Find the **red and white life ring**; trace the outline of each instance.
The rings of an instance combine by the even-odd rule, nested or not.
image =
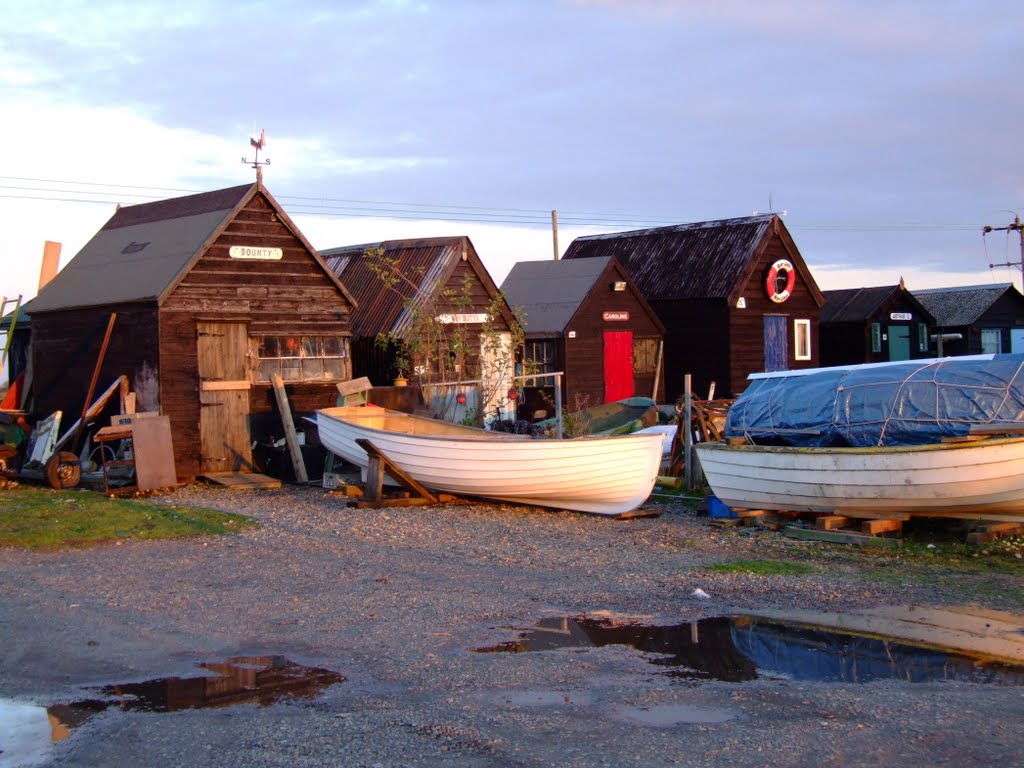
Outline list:
[[[780,259],[773,263],[767,274],[765,281],[765,289],[770,300],[776,303],[782,303],[790,297],[795,287],[796,273],[791,262],[785,259]],[[785,287],[779,291],[779,279],[780,273],[785,273]]]

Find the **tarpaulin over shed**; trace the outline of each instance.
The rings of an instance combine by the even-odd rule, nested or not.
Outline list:
[[[815,447],[832,446],[918,445],[937,442],[943,438],[967,435],[971,426],[1018,422],[1024,425],[1024,354],[1005,354],[876,364],[752,376],[750,384],[729,410],[725,431],[726,437],[746,437],[758,443]]]

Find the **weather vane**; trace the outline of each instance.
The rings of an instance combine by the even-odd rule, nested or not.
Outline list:
[[[255,159],[251,161],[247,158],[243,156],[241,162],[249,165],[256,170],[257,183],[262,181],[262,167],[271,164],[270,158],[266,158],[262,161],[259,160],[259,151],[264,148],[266,143],[265,136],[265,129],[262,128],[258,139],[254,138],[250,138],[250,145],[255,148]]]

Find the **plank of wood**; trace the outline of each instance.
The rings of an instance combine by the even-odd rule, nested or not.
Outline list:
[[[982,660],[1008,662],[1018,664],[1024,662],[1024,615],[985,609],[975,605],[944,608],[914,605],[862,609],[833,614],[814,611],[775,609],[756,610],[747,614],[752,617],[832,629],[851,634],[893,639],[913,644],[966,654]]]
[[[272,382],[275,395],[280,412],[286,440],[290,455],[296,480],[301,483],[308,483],[308,478],[297,436],[282,378],[279,373],[273,373]]]
[[[661,511],[656,509],[649,509],[639,508],[634,510],[611,516],[611,519],[622,520],[629,520],[638,518],[655,517],[661,517]]]
[[[864,520],[861,524],[861,532],[868,535],[878,535],[882,533],[899,532],[902,530],[902,521],[894,519],[876,519],[874,520]]]
[[[970,532],[967,536],[966,540],[968,544],[978,545],[990,542],[1002,536],[1014,535],[1018,533],[1022,530],[1022,525],[1017,522],[1001,522],[982,526],[977,530]]]
[[[229,380],[215,381],[203,380],[200,386],[201,391],[221,391],[248,390],[252,388],[252,383],[247,380]]]
[[[100,413],[115,391],[121,388],[123,382],[127,382],[127,377],[122,375],[102,394],[96,400],[86,411],[84,415],[85,421],[94,418]],[[70,438],[74,437],[84,420],[80,417],[56,443],[54,447],[54,451],[59,450]]]
[[[847,544],[870,547],[891,548],[899,547],[902,542],[898,539],[864,535],[860,533],[831,531],[801,528],[790,524],[783,529],[783,534],[788,537],[800,540]]]
[[[364,392],[372,388],[369,378],[364,376],[347,381],[340,382],[336,385],[340,395],[345,396]]]
[[[279,489],[282,485],[281,480],[257,473],[231,472],[204,473],[200,478],[212,483],[223,486],[231,490],[262,489]]]
[[[438,498],[399,466],[392,461],[369,440],[364,438],[357,438],[355,442],[367,452],[371,462],[375,461],[379,462],[380,470],[380,478],[382,479],[384,470],[395,480],[407,488],[434,503],[438,503]],[[376,492],[376,498],[380,498],[380,488]],[[367,482],[370,482],[369,472]],[[373,498],[373,494],[367,493]]]
[[[427,506],[437,502],[421,497],[406,497],[404,498],[384,498],[373,500],[369,499],[355,502],[350,504],[358,509],[370,509],[396,507]]]
[[[845,528],[851,525],[852,521],[849,517],[838,515],[824,515],[818,517],[815,522],[815,529],[827,531]]]

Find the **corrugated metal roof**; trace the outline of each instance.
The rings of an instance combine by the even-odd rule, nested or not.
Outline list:
[[[39,312],[157,299],[188,265],[195,254],[254,186],[249,184],[211,192],[121,208],[26,307],[26,311]]]
[[[899,285],[822,291],[826,301],[820,311],[820,323],[862,323],[874,314],[883,303],[899,290]]]
[[[352,317],[353,337],[374,337],[383,332],[391,332],[400,335],[406,330],[412,318],[406,306],[407,300],[414,297],[420,302],[430,300],[439,289],[446,273],[473,246],[466,236],[397,240],[338,247],[319,251],[329,268],[343,283],[359,305]],[[399,271],[412,282],[395,284],[395,291],[385,287],[380,276],[369,267],[364,255],[368,248],[382,248],[387,259],[395,259]]]
[[[941,327],[952,327],[969,325],[975,322],[1001,297],[1009,290],[1016,290],[1010,282],[1005,284],[970,286],[917,290],[911,292],[915,297],[934,317],[937,325]]]
[[[501,290],[511,307],[521,307],[523,311],[522,317],[527,334],[550,333],[561,333],[591,290],[612,256],[568,260],[529,261],[516,263],[501,286]]]
[[[576,259],[597,256],[616,256],[647,301],[683,299],[727,298],[741,279],[756,249],[770,231],[777,217],[774,213],[754,216],[703,222],[577,238],[570,245],[565,254],[564,259]]]

